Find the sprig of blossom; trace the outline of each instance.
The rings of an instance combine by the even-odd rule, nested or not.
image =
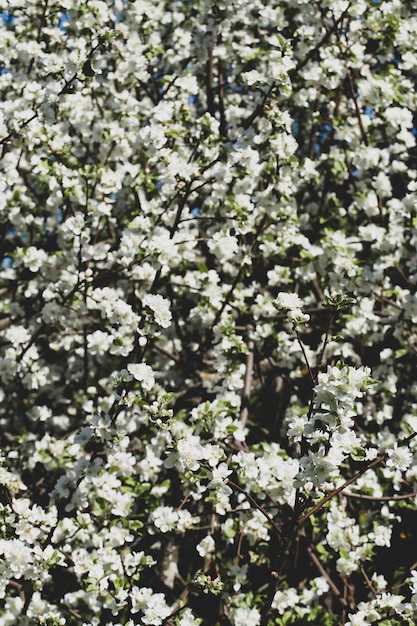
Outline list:
[[[415,624],[415,576],[391,545],[414,500],[417,394],[414,381],[417,308],[415,114],[416,20],[409,3],[356,2],[296,3],[235,0],[229,3],[61,1],[19,3],[15,0],[1,6],[0,139],[0,346],[0,428],[2,503],[0,507],[0,622],[59,624],[70,616],[75,626],[131,626],[135,623],[184,626],[227,619],[235,626],[301,620],[322,624],[332,621],[344,585],[351,590],[348,625],[395,620]],[[390,591],[393,576],[405,597]],[[322,575],[311,579],[311,565]]]

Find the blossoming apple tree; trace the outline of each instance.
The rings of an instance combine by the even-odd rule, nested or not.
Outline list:
[[[417,180],[416,121],[417,13],[412,3],[395,0],[195,0],[0,0],[0,253],[0,461],[0,626],[58,625],[89,626],[241,626],[415,624],[417,617],[416,503],[417,499],[417,333]]]

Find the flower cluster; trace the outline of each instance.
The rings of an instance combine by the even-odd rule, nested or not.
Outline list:
[[[417,17],[411,3],[394,0],[271,1],[103,0],[0,0],[0,626],[132,626],[136,623],[159,626],[258,626],[311,623],[319,626],[417,622],[417,584],[415,543],[417,475],[417,331],[417,174],[416,143]]]

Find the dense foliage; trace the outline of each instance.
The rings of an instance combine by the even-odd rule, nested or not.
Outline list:
[[[416,124],[417,10],[413,2],[396,0],[131,0],[0,0],[0,240],[0,448],[0,626],[130,626],[134,624],[184,626],[241,626],[415,624],[417,620],[417,438],[417,252],[417,177]]]

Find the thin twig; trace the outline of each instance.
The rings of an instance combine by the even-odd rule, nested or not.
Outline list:
[[[334,23],[333,28],[327,30],[323,37],[314,48],[311,48],[304,58],[297,63],[296,67],[291,71],[297,76],[302,68],[306,66],[310,60],[313,60],[315,56],[319,55],[320,52],[328,42],[332,35],[332,34],[336,33],[337,29],[347,14],[350,8],[350,4],[348,3],[347,7],[340,16]]]
[[[355,110],[358,121],[360,131],[362,140],[367,147],[368,144],[368,140],[366,132],[363,123],[361,114],[358,103],[354,85],[353,78],[351,70],[348,70],[347,76],[348,78],[349,86],[354,105]]]
[[[334,313],[330,312],[328,323],[320,353],[318,358],[317,365],[317,375],[323,367],[325,351],[329,341],[329,337],[332,326],[334,319]]]
[[[239,485],[228,478],[227,483],[233,490],[243,494],[247,499],[255,508],[261,512],[271,525],[273,529],[277,532],[279,538],[281,535],[281,528],[273,519],[261,504],[259,504],[255,498],[248,492]]]
[[[261,103],[257,105],[252,113],[242,122],[241,126],[246,130],[250,128],[250,127],[257,118],[262,115],[267,102],[276,86],[274,82],[265,93]]]
[[[367,586],[374,597],[376,598],[378,594],[372,583],[372,582],[367,573],[362,563],[360,561],[359,566],[359,568],[365,581],[366,586]]]
[[[345,481],[342,485],[335,489],[325,496],[313,507],[298,519],[298,526],[302,525],[307,519],[316,513],[329,501],[343,491],[347,487],[355,482],[370,469],[379,465],[387,459],[388,455],[386,452],[385,454],[381,455],[375,459],[366,464],[364,468],[357,472],[352,477]],[[400,446],[406,445],[417,436],[417,432],[414,432],[409,436],[398,444]]]
[[[242,276],[242,272],[244,268],[244,264],[241,265],[233,280],[228,292],[226,294],[223,303],[217,311],[211,328],[213,329],[219,322],[224,311],[228,305],[238,284]],[[247,252],[248,256],[250,256],[254,248],[257,243],[259,237],[267,226],[267,214],[264,214],[257,227],[252,241]]]
[[[302,351],[305,363],[310,377],[314,385],[316,381],[316,380],[311,368],[307,355],[304,344],[301,339],[299,331],[296,331],[296,334],[297,340]]]
[[[334,596],[336,596],[338,600],[343,607],[348,607],[348,604],[346,600],[342,595],[340,591],[327,573],[313,549],[312,549],[310,545],[307,549],[307,551],[313,563],[328,583],[331,590]]]
[[[352,498],[378,502],[381,501],[385,502],[394,501],[398,501],[412,498],[417,496],[417,492],[406,494],[390,496],[373,496],[364,494],[345,491],[344,496]]]

